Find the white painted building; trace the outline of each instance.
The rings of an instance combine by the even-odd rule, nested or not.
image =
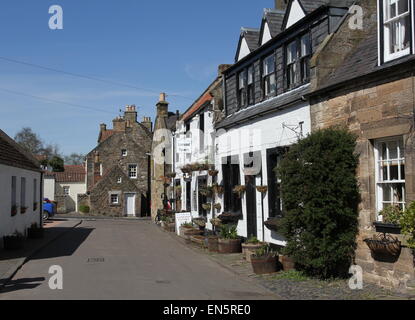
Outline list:
[[[29,228],[34,224],[41,227],[42,189],[42,173],[40,167],[35,158],[24,150],[0,129],[0,226],[0,244],[2,248],[3,237],[17,233],[26,235]]]

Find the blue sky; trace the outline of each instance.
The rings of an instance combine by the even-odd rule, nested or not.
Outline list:
[[[259,27],[264,8],[274,7],[274,0],[210,0],[180,0],[176,1],[158,0],[147,1],[137,0],[2,0],[0,4],[0,56],[70,72],[130,84],[150,91],[141,90],[91,81],[8,62],[0,59],[0,128],[12,137],[23,127],[29,126],[48,143],[58,144],[64,154],[89,152],[96,144],[100,123],[112,124],[112,120],[126,104],[136,104],[139,109],[139,117],[150,116],[154,119],[158,92],[167,91],[171,111],[187,109],[195,98],[199,96],[216,76],[218,64],[233,62],[241,27]],[[48,26],[50,6],[55,4],[62,6],[64,13],[64,30],[50,30]],[[103,112],[77,108],[53,102],[37,100],[31,97],[12,94],[7,90],[104,110]]]

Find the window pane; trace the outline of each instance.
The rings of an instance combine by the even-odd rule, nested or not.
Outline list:
[[[386,181],[390,180],[388,178],[388,169],[387,162],[381,162],[380,169],[380,181]]]
[[[297,58],[297,43],[296,41],[292,41],[287,47],[287,63],[291,63],[295,61]]]
[[[399,168],[397,164],[397,163],[393,162],[395,163],[391,164],[390,169],[390,180],[394,181],[395,180],[399,180]]]
[[[394,18],[396,15],[397,14],[396,9],[396,0],[389,0],[389,19]]]
[[[383,202],[391,202],[392,199],[391,194],[391,190],[390,185],[384,185],[383,187],[382,185],[383,198]]]
[[[252,84],[254,81],[254,68],[252,67],[251,66],[248,70],[248,84]]]
[[[400,15],[409,11],[409,5],[408,1],[410,0],[399,0],[398,7],[398,14]]]
[[[405,174],[405,165],[403,162],[401,165],[401,180],[405,180],[406,179]]]
[[[305,56],[309,55],[310,51],[310,37],[308,33],[301,38],[301,56]]]
[[[272,55],[268,57],[264,60],[264,69],[263,67],[264,72],[264,76],[268,75],[274,72],[275,72],[275,57],[276,56]]]
[[[403,184],[397,184],[392,186],[393,190],[393,203],[395,203],[395,204],[403,202],[404,200],[403,194],[404,186]]]
[[[382,143],[381,146],[381,151],[380,158],[381,156],[380,160],[385,160],[389,159],[387,157],[387,147],[386,143]]]
[[[388,143],[389,153],[389,160],[396,159],[398,158],[398,145],[397,141],[393,141]]]

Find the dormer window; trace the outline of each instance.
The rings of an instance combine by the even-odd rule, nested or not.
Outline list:
[[[289,89],[295,87],[308,81],[310,77],[310,67],[311,47],[310,34],[308,33],[303,35],[295,40],[289,43],[286,47],[286,74],[287,88]]]
[[[383,33],[384,61],[389,61],[410,54],[412,32],[411,21],[411,7],[410,0],[381,0],[383,3],[382,10],[383,22],[383,26],[381,29]]]
[[[276,87],[275,66],[275,55],[273,54],[264,59],[263,62],[263,87],[264,97],[267,98],[273,95],[275,95],[276,91]]]
[[[244,107],[246,104],[246,70],[243,71],[238,74],[238,104],[239,108]]]

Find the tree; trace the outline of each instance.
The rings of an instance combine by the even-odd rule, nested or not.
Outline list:
[[[43,147],[43,143],[39,136],[35,133],[33,132],[31,128],[27,127],[25,127],[17,133],[14,138],[17,143],[28,151],[35,155],[39,153],[39,152]]]
[[[52,168],[53,172],[64,172],[64,160],[61,158],[57,156],[54,156],[49,162],[49,164]]]
[[[70,165],[80,165],[84,163],[85,157],[84,155],[76,153],[72,153],[71,155],[67,156],[64,157],[65,163],[65,164]]]
[[[310,275],[325,278],[336,276],[347,276],[356,247],[356,238],[358,231],[358,204],[360,200],[356,172],[358,164],[358,157],[355,153],[356,137],[346,130],[331,128],[315,132],[292,147],[281,162],[277,171],[281,180],[281,187],[284,209],[284,216],[282,220],[282,232],[288,242],[284,252],[293,258],[299,268]]]
[[[45,146],[44,146],[39,150],[39,154],[46,156],[48,159],[52,159],[55,156],[62,158],[62,155],[60,154],[59,147],[57,144],[51,145],[53,144],[49,144]]]

